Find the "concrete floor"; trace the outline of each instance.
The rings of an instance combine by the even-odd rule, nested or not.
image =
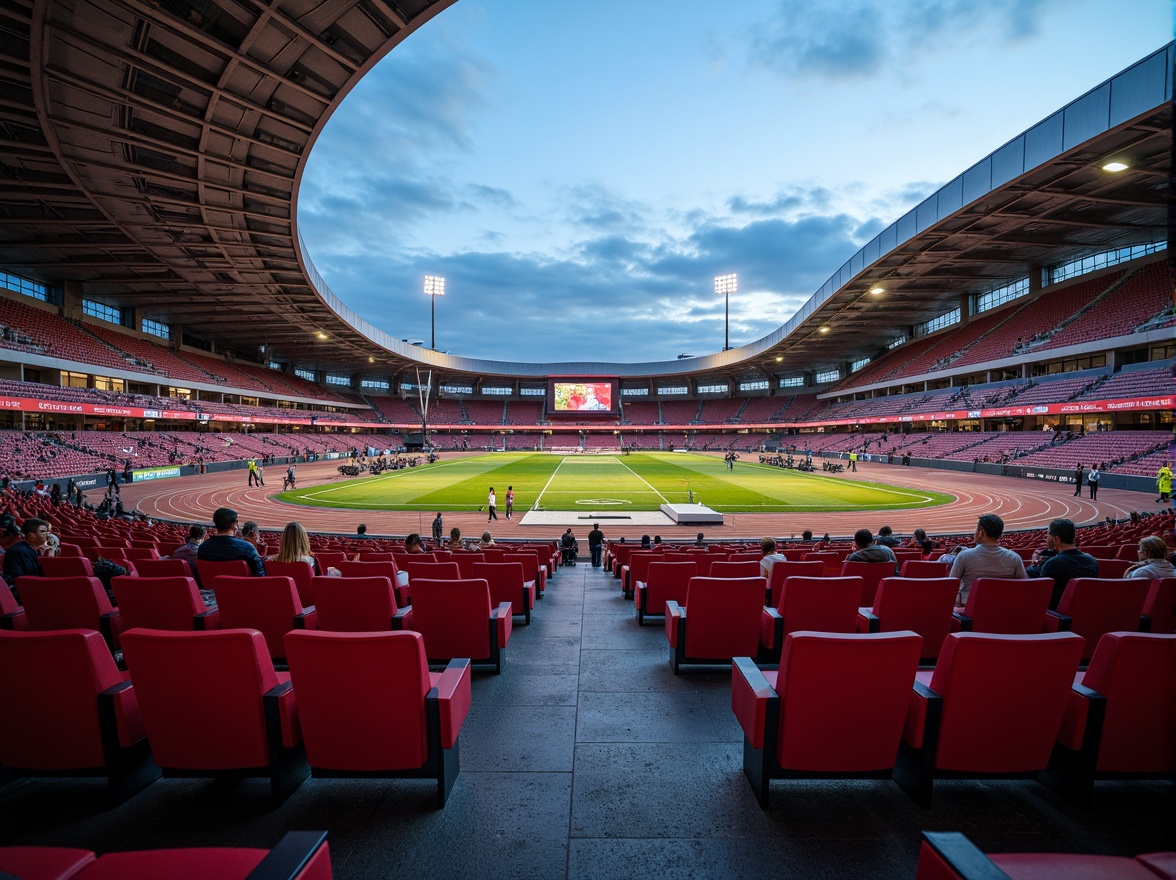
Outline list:
[[[105,809],[103,782],[88,780],[19,780],[0,788],[0,844],[54,844],[110,850],[207,845],[270,846],[288,829],[328,829],[335,877],[348,880],[387,878],[587,880],[591,878],[913,877],[920,830],[962,830],[987,851],[1075,851],[1125,855],[1176,848],[1172,783],[1100,783],[1093,811],[1079,810],[1033,781],[937,783],[934,809],[921,811],[890,781],[775,782],[770,810],[761,811],[741,771],[741,732],[730,709],[730,673],[724,670],[671,673],[662,626],[639,627],[615,580],[584,564],[559,570],[529,627],[515,627],[502,676],[477,674],[473,683],[473,708],[461,734],[461,772],[445,809],[434,809],[434,784],[419,780],[307,780],[279,810],[270,808],[266,781],[161,780],[116,810]]]

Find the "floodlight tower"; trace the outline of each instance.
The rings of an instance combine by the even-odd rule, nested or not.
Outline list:
[[[725,297],[725,332],[723,352],[729,350],[729,296],[737,291],[737,276],[735,272],[715,277],[714,282],[715,293]]]
[[[435,305],[437,297],[443,296],[445,292],[445,278],[440,276],[424,275],[424,293],[430,297],[431,303],[431,343],[430,348],[435,351],[436,350],[435,339]]]

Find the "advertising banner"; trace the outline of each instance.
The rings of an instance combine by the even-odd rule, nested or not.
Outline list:
[[[181,476],[181,468],[178,466],[163,466],[137,469],[133,470],[133,482],[147,481]]]

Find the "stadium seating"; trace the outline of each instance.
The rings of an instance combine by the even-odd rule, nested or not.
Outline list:
[[[118,576],[111,580],[124,628],[139,627],[166,630],[211,630],[220,628],[219,609],[206,607],[194,579],[182,576],[176,577]]]
[[[424,640],[425,650],[431,662],[446,662],[455,658],[467,658],[473,663],[489,666],[497,674],[501,674],[505,663],[505,653],[512,631],[512,609],[509,603],[492,604],[488,584],[484,579],[437,580],[421,578],[414,585],[414,601],[411,607],[401,609],[397,616],[398,627],[420,633]]]
[[[317,614],[314,606],[303,607],[294,580],[286,576],[247,577],[220,575],[212,581],[221,617],[222,626],[226,629],[247,629],[261,631],[275,666],[285,664],[283,637],[291,629],[315,629],[317,625]]]
[[[1057,611],[1048,611],[1044,630],[1049,632],[1070,631],[1083,637],[1086,641],[1082,658],[1084,662],[1090,657],[1102,636],[1108,632],[1145,630],[1150,622],[1143,615],[1143,608],[1150,589],[1150,582],[1145,579],[1074,578],[1070,580],[1058,604]]]
[[[909,630],[919,633],[923,640],[921,662],[935,663],[945,638],[951,630],[954,602],[959,589],[959,579],[950,577],[933,579],[887,577],[880,581],[872,606],[860,608],[858,614],[858,632],[888,632]]]
[[[860,576],[849,576],[832,578],[791,575],[783,580],[777,605],[762,609],[760,643],[761,654],[770,662],[779,662],[780,650],[788,634],[799,631],[838,633],[855,633],[862,583]]]
[[[665,630],[669,648],[669,662],[676,675],[684,665],[727,665],[734,657],[755,655],[758,650],[760,620],[767,583],[763,577],[730,578],[716,577],[695,577],[690,580],[685,605],[669,599],[665,607]]]

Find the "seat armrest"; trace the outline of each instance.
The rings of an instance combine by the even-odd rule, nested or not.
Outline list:
[[[117,744],[122,748],[128,748],[146,737],[145,726],[138,705],[132,682],[124,680],[98,693],[100,722],[105,726],[107,716],[113,723],[113,730],[103,730],[104,746],[109,747],[116,744],[112,741],[106,744],[105,739],[107,735],[117,736]]]
[[[667,600],[665,607],[665,629],[670,647],[677,648],[683,635],[686,624],[686,608],[680,605],[674,600]]]
[[[1141,614],[1138,630],[1139,632],[1150,633],[1152,625],[1152,619],[1150,615],[1146,614]]]
[[[21,619],[25,619],[25,612],[22,610],[19,611],[0,615],[0,629],[7,630],[13,630],[17,629],[17,621]]]
[[[220,629],[219,609],[213,608],[202,613],[195,615],[193,619],[194,629],[198,631]]]
[[[286,833],[278,843],[247,876],[246,880],[297,880],[311,875],[306,870],[321,859],[326,859],[323,876],[329,876],[329,851],[327,843],[327,831],[292,831]]]
[[[497,620],[504,618],[510,618],[512,614],[512,602],[501,602],[491,610],[491,618]]]
[[[866,631],[870,633],[875,633],[879,632],[880,618],[869,609],[859,609],[858,616],[859,620],[859,624],[864,623],[866,626]],[[857,629],[861,630],[860,625]]]
[[[958,832],[923,832],[924,841],[920,851],[916,876],[948,876],[947,872],[961,880],[1009,880],[1009,876],[997,866],[963,834]]]
[[[434,688],[430,691],[429,698],[438,700],[440,731],[442,747],[448,749],[453,747],[471,707],[471,683],[470,660],[466,658],[458,658],[450,661]]]
[[[922,748],[928,745],[932,735],[937,741],[938,731],[938,721],[942,699],[941,695],[916,680],[913,684],[902,739],[914,748]]]
[[[959,624],[959,631],[966,632],[971,632],[973,627],[973,618],[960,612],[953,612],[953,617]]]
[[[769,710],[776,705],[777,694],[755,663],[749,657],[739,657],[732,660],[732,709],[751,746],[757,749],[764,749],[765,732]]]
[[[267,736],[271,749],[278,745],[288,749],[295,746],[302,740],[297,714],[294,689],[292,684],[288,679],[263,694],[267,726]],[[271,726],[275,721],[278,726],[276,730]]]
[[[1105,716],[1106,699],[1104,695],[1082,684],[1074,684],[1070,692],[1057,740],[1061,745],[1073,751],[1086,753],[1091,762],[1095,762],[1101,741],[1102,727]]]
[[[99,629],[112,652],[119,647],[119,638],[122,628],[121,612],[117,609],[101,614],[99,620]]]
[[[317,629],[317,611],[315,606],[308,606],[299,613],[294,616],[293,621],[294,628],[299,629],[313,630]]]
[[[412,626],[412,606],[400,607],[391,618],[392,630],[411,630]]]
[[[1048,610],[1046,613],[1045,625],[1043,627],[1043,632],[1050,632],[1071,631],[1072,627],[1072,618],[1053,610]]]

